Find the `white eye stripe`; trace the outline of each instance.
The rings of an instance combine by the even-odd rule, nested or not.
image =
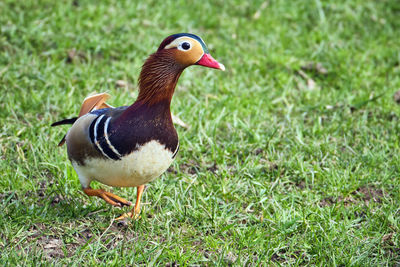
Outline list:
[[[193,43],[192,40],[188,40],[191,38],[185,37],[181,37],[176,39],[166,46],[165,45],[164,49],[176,48],[183,51],[188,51],[193,47]],[[189,49],[183,49],[182,46],[183,43],[189,43],[190,47]]]

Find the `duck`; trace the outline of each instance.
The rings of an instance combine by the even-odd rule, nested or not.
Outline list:
[[[141,199],[146,185],[160,176],[167,170],[176,157],[180,147],[177,131],[174,126],[170,108],[173,95],[180,76],[187,67],[197,65],[224,71],[226,67],[212,57],[205,43],[199,36],[189,33],[179,33],[168,36],[162,41],[157,50],[146,59],[142,67],[138,80],[139,94],[131,106],[113,107],[105,102],[111,96],[106,93],[98,94],[85,98],[77,117],[54,122],[51,126],[72,124],[58,146],[66,144],[68,157],[77,174],[84,193],[88,196],[97,196],[113,206],[132,206],[132,202],[103,189],[95,189],[91,187],[91,182],[96,181],[112,187],[137,187],[136,202],[131,211],[120,216],[116,220],[121,220],[125,218],[138,218],[141,210]]]

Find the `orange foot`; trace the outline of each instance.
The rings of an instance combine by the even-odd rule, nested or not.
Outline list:
[[[84,188],[83,191],[89,196],[95,196],[99,197],[103,199],[108,203],[114,206],[122,207],[123,206],[131,206],[132,204],[131,202],[124,199],[112,193],[105,191],[102,189],[93,189],[89,187],[90,188]]]

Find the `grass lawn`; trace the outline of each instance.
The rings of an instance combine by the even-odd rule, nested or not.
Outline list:
[[[399,149],[400,107],[392,97],[400,87],[400,2],[392,0],[306,1],[131,1],[22,1],[0,0],[0,250],[0,265],[32,265],[52,263],[58,265],[261,265],[375,266],[400,264],[400,166]],[[140,219],[129,224],[119,224],[113,220],[128,209],[113,208],[100,199],[87,197],[82,191],[77,177],[67,157],[66,148],[56,146],[68,127],[50,128],[53,121],[77,115],[83,99],[91,93],[108,92],[113,96],[109,103],[116,106],[131,104],[137,95],[137,78],[142,64],[166,36],[180,32],[196,33],[204,39],[214,57],[226,65],[226,72],[198,67],[188,68],[181,77],[172,103],[172,112],[191,126],[187,129],[177,126],[182,149],[170,170],[148,186],[143,198],[144,206]],[[134,188],[110,188],[94,183],[94,187],[106,188],[134,202],[137,194]]]

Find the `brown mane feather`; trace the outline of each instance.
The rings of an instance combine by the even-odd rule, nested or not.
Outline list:
[[[150,55],[143,65],[139,78],[139,93],[137,101],[151,105],[159,102],[165,100],[171,101],[175,87],[181,74],[185,67],[179,64],[174,58],[174,50],[162,50]]]

